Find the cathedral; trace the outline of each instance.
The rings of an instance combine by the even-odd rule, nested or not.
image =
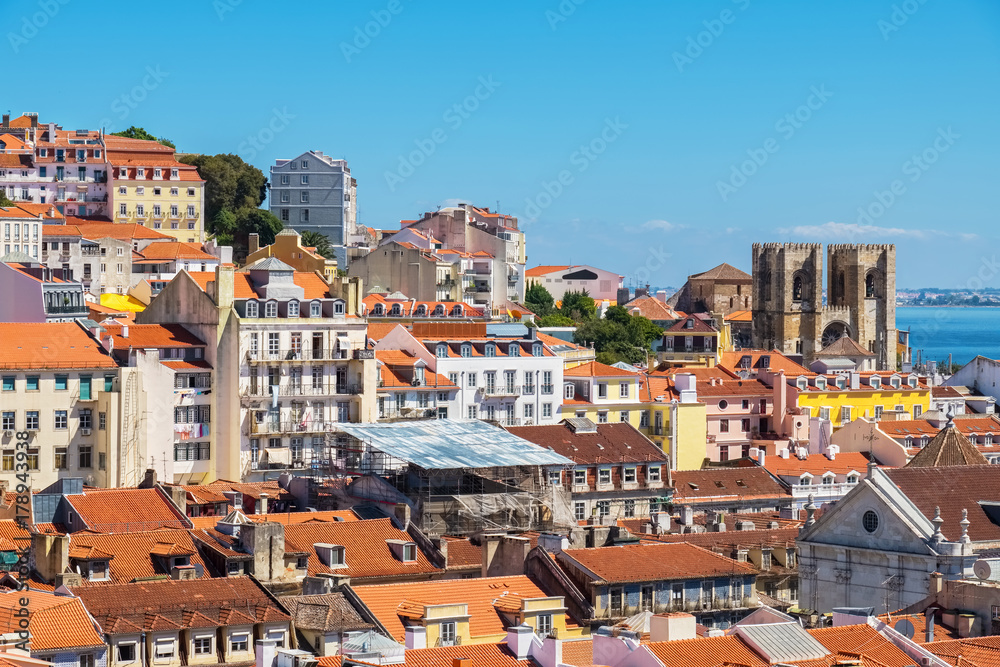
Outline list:
[[[823,266],[823,248],[821,244],[793,243],[758,243],[753,245],[752,284],[752,323],[754,348],[776,349],[786,354],[801,356],[805,365],[809,365],[820,351],[846,336],[874,354],[878,370],[894,370],[896,366],[895,291],[895,246],[876,244],[832,244],[826,248],[826,299],[824,303]]]

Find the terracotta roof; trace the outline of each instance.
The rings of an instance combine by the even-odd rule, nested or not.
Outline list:
[[[145,260],[172,261],[182,260],[219,261],[217,257],[203,251],[199,244],[164,241],[147,245],[140,253]]]
[[[31,634],[30,645],[32,653],[65,649],[99,647],[104,645],[104,640],[95,628],[83,603],[79,598],[61,596],[34,590],[0,592],[0,633],[19,632],[18,618],[14,614],[21,608],[20,599],[28,598],[28,621]]]
[[[1000,667],[1000,636],[990,636],[925,643],[921,646],[930,651],[950,664],[959,667]]]
[[[107,324],[102,327],[113,337],[114,349],[145,348],[205,347],[205,343],[181,325],[177,324],[128,324],[128,339],[122,336],[122,325]]]
[[[290,617],[253,578],[245,576],[189,580],[161,580],[95,587],[75,587],[72,592],[79,596],[105,632],[120,619],[147,630],[212,627],[258,623],[266,621],[289,621]]]
[[[935,508],[940,507],[943,524],[941,530],[948,540],[955,541],[961,536],[960,523],[963,509],[968,509],[969,535],[973,541],[1000,541],[1000,527],[990,519],[980,502],[1000,503],[1000,465],[970,465],[970,466],[898,468],[884,471],[890,479],[920,510],[929,521],[935,516]]]
[[[66,496],[67,500],[88,528],[102,532],[115,532],[149,530],[162,527],[175,528],[184,528],[189,526],[186,517],[177,510],[159,489],[116,488],[114,489],[88,489],[85,493]]]
[[[663,642],[650,642],[645,645],[648,649],[664,666],[713,667],[724,665],[738,665],[742,667],[766,667],[769,663],[764,660],[737,636],[722,636],[720,637],[700,637],[692,639]]]
[[[987,465],[990,463],[986,458],[955,426],[951,425],[944,428],[906,464],[907,468],[949,466]]]
[[[321,632],[337,631],[342,632],[373,629],[373,625],[364,621],[358,613],[342,593],[331,593],[329,594],[289,596],[282,597],[281,602],[289,612],[296,628]]]
[[[295,271],[293,275],[293,282],[304,289],[304,299],[319,299],[330,298],[329,285],[318,274],[307,272]],[[261,298],[251,279],[248,272],[242,271],[234,274],[234,298],[238,300]],[[207,285],[215,281],[215,271],[202,272],[190,271],[189,274],[203,290],[207,290]]]
[[[448,536],[441,536],[441,542],[446,544],[447,556],[447,567],[449,570],[459,568],[481,568],[482,562],[482,548],[480,544],[474,544],[470,538],[463,538]]]
[[[190,564],[206,567],[205,563],[197,552],[189,532],[185,530],[155,530],[146,532],[135,532],[108,534],[76,533],[71,536],[71,548],[91,549],[115,555],[109,564],[109,579],[105,582],[91,582],[84,579],[83,586],[102,586],[127,583],[134,580],[169,575],[169,571],[162,566],[158,557],[153,556],[154,551],[165,552],[170,545],[176,545],[181,552],[191,552]],[[204,577],[209,577],[210,573],[206,572]]]
[[[883,421],[878,422],[878,428],[891,437],[898,439],[910,436],[934,436],[942,430],[925,419],[915,420]],[[953,420],[954,427],[963,435],[969,437],[987,435],[1000,435],[1000,420],[996,416],[980,417],[969,417],[959,416]]]
[[[547,275],[551,273],[567,270],[571,267],[567,265],[541,265],[543,266],[538,266],[528,269],[524,273],[525,277],[539,277]]]
[[[596,432],[584,433],[577,433],[569,423],[564,422],[560,424],[506,428],[510,433],[560,454],[579,464],[667,462],[668,458],[661,449],[628,423],[615,423],[595,424]]]
[[[75,322],[48,322],[44,323],[0,323],[0,368],[5,368],[25,370],[63,368],[67,369],[102,368],[117,368],[116,364],[90,336]]]
[[[23,114],[20,116],[10,120],[8,127],[25,128],[32,127],[34,117]],[[39,122],[39,127],[43,127],[42,126]]]
[[[681,320],[668,327],[664,332],[675,333],[718,333],[717,329],[713,327],[699,317],[689,316]]]
[[[181,360],[161,360],[161,364],[175,370],[211,370],[212,366],[206,361],[202,359],[200,360],[183,361]]]
[[[818,477],[827,472],[832,472],[836,475],[844,475],[853,471],[864,474],[869,460],[867,454],[860,452],[839,452],[832,460],[824,454],[810,454],[803,460],[791,454],[788,459],[777,456],[766,456],[765,461],[765,468],[774,475],[781,476],[793,476],[797,477],[806,472]]]
[[[731,322],[752,322],[752,310],[737,310],[739,311],[734,311],[724,317],[724,321]]]
[[[84,237],[93,240],[104,238],[112,238],[125,241],[141,240],[145,239],[152,240],[166,239],[165,243],[173,241],[173,237],[150,228],[134,223],[93,222],[83,218],[67,217],[67,224],[74,224],[78,226]]]
[[[454,667],[461,659],[467,659],[472,667],[537,667],[537,663],[532,659],[518,660],[504,643],[477,644],[419,649],[406,649],[404,657],[406,667]],[[339,667],[342,662],[342,656],[326,656],[319,658],[319,667]],[[358,660],[351,660],[352,663],[369,664]]]
[[[745,356],[750,358],[751,368],[756,371],[762,364],[761,356],[768,356],[768,367],[774,371],[784,370],[787,376],[795,376],[804,375],[811,376],[816,374],[796,363],[777,350],[768,351],[764,350],[739,350],[722,352],[719,365],[731,371],[739,371],[738,367],[741,360]]]
[[[595,361],[591,361],[586,363],[564,370],[564,377],[620,377],[635,378],[639,374]]]
[[[652,321],[670,321],[682,318],[684,314],[675,310],[662,301],[655,297],[646,296],[635,298],[623,306],[631,313],[637,310],[638,314]]]
[[[417,560],[413,562],[402,562],[395,557],[386,541],[391,540],[413,541],[407,533],[395,527],[389,518],[350,522],[328,523],[302,523],[285,526],[286,549],[308,553],[308,573],[314,576],[319,573],[345,573],[354,581],[368,577],[413,576],[441,573],[440,569],[434,566],[419,547],[416,551]],[[318,543],[324,543],[345,546],[345,568],[331,568],[321,563],[313,546]]]
[[[79,226],[70,224],[44,224],[42,227],[42,237],[81,237],[82,233]]]
[[[379,341],[395,328],[402,325],[398,323],[389,323],[369,322],[367,326],[367,334],[368,338],[375,341]]]
[[[909,621],[913,624],[915,632],[913,637],[914,641],[921,643],[926,638],[927,624],[927,615],[923,613],[907,613],[894,612],[878,615],[878,619],[890,626],[894,626],[899,621],[904,619]],[[935,619],[934,626],[934,640],[941,642],[953,639],[959,639],[958,629],[943,625],[943,610],[935,607],[933,614]]]
[[[721,532],[712,532],[656,535],[639,534],[642,540],[665,543],[687,543],[710,550],[730,550],[740,548],[751,548],[755,546],[794,546],[799,532],[799,527],[789,527],[773,529],[734,530],[737,515],[725,514],[727,531]]]
[[[748,284],[753,280],[751,275],[726,263],[723,263],[702,273],[691,275],[687,279],[710,279],[725,283],[730,281]]]
[[[727,499],[784,498],[790,498],[790,492],[766,470],[757,466],[741,468],[715,467],[689,471],[676,471],[672,473],[674,487],[674,504],[721,501]]]
[[[31,168],[33,165],[33,160],[31,154],[22,154],[0,153],[0,167],[14,169],[19,169]]]
[[[874,358],[875,354],[865,349],[848,336],[843,336],[814,354],[817,357],[866,357]]]
[[[501,635],[507,631],[504,620],[495,607],[495,602],[501,598],[535,598],[549,596],[538,585],[525,575],[516,576],[449,580],[352,587],[356,594],[394,639],[402,643],[405,639],[404,624],[399,614],[401,602],[405,602],[407,607],[415,605],[458,604],[463,603],[468,604],[470,633],[473,638],[494,635]]]
[[[593,574],[595,581],[614,583],[657,581],[668,581],[740,574],[754,574],[758,571],[750,565],[733,560],[689,543],[641,543],[616,546],[565,550],[556,555],[560,562],[575,562]]]
[[[222,479],[211,482],[208,486],[214,489],[225,491],[235,491],[240,493],[245,496],[258,500],[260,499],[262,493],[267,493],[270,498],[286,501],[294,500],[294,497],[275,480],[263,482],[236,482]]]

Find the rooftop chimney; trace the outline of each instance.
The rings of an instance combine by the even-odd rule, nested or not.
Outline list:
[[[526,660],[529,654],[530,648],[534,635],[533,629],[529,626],[523,624],[515,627],[508,628],[507,637],[507,646],[514,654],[518,660]]]
[[[422,649],[427,647],[426,627],[422,626],[407,626],[405,629],[405,645],[407,649]]]
[[[128,325],[122,325],[121,330],[121,337],[128,339],[129,335]]]
[[[658,290],[656,293],[656,298],[662,302],[663,303],[665,303],[667,299],[667,294],[665,290]]]
[[[696,638],[696,624],[694,615],[680,612],[659,614],[651,616],[649,620],[650,636],[650,642],[671,641]]]

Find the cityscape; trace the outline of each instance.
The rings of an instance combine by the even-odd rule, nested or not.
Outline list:
[[[0,118],[0,620],[0,667],[678,667],[989,667],[1000,656],[1000,349],[993,327],[1000,303],[991,194],[1000,49],[1000,13],[982,1],[784,9],[735,0],[694,7],[618,8],[577,0],[541,5],[416,7],[406,0],[304,9],[296,19],[236,0],[182,7],[114,5],[107,80],[73,99],[16,85]],[[58,0],[11,5],[7,62],[48,64],[96,8]],[[269,51],[232,53],[265,19]],[[468,55],[426,48],[431,33],[467,43]],[[855,97],[891,67],[889,79],[867,109]],[[188,25],[198,53],[156,33]],[[906,126],[922,148],[905,148],[894,134]],[[645,80],[654,51],[665,81]],[[659,105],[676,94],[700,111]],[[942,65],[922,51],[937,39]],[[884,126],[875,142],[864,123]],[[538,107],[525,117],[519,95]]]

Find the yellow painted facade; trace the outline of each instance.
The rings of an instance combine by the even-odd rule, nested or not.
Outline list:
[[[899,419],[916,419],[921,414],[930,410],[931,397],[929,388],[913,388],[903,385],[897,389],[887,386],[878,390],[869,388],[840,390],[830,385],[826,391],[810,387],[807,391],[799,391],[798,406],[809,411],[810,416],[817,417],[828,416],[835,430],[859,417],[871,419],[881,418],[883,413],[898,411],[908,413]]]
[[[337,276],[337,263],[335,259],[328,259],[317,253],[302,246],[300,234],[291,229],[284,229],[276,235],[274,242],[270,245],[255,249],[255,238],[250,239],[250,251],[246,258],[245,265],[249,267],[256,262],[269,257],[274,257],[293,267],[296,271],[311,272],[320,272],[329,283]]]
[[[204,181],[162,180],[127,180],[114,178],[114,203],[113,220],[117,223],[137,223],[169,235],[181,242],[201,243],[204,239],[203,217],[204,213]]]

